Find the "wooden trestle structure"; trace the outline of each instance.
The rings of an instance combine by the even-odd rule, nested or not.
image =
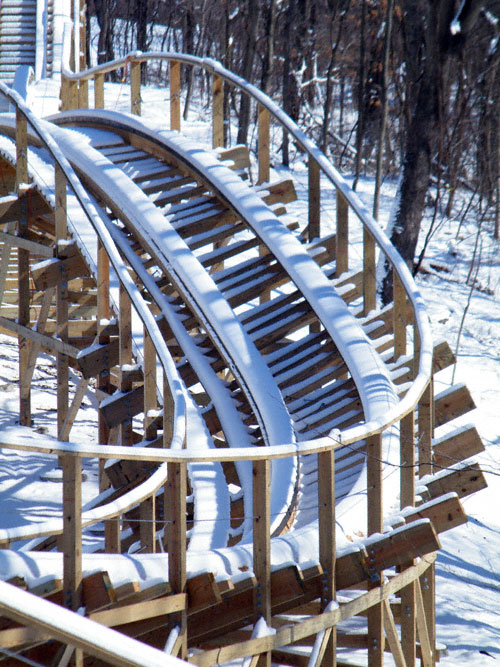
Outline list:
[[[58,455],[63,469],[63,521],[58,527],[41,525],[0,534],[0,546],[11,549],[16,539],[39,538],[35,550],[61,550],[64,573],[29,592],[74,610],[84,607],[86,616],[102,624],[202,667],[239,658],[288,665],[382,664],[388,651],[397,666],[434,665],[439,659],[435,636],[434,569],[439,533],[467,521],[459,499],[486,485],[477,464],[462,461],[484,449],[474,427],[452,429],[453,420],[475,407],[467,389],[460,384],[434,397],[432,376],[455,361],[445,341],[432,347],[423,306],[408,271],[364,208],[320,152],[267,97],[213,61],[159,53],[136,55],[74,75],[66,70],[62,88],[63,113],[50,124],[39,122],[14,95],[2,90],[16,107],[16,123],[2,122],[0,173],[0,330],[19,339],[20,425],[31,426],[30,385],[39,352],[52,353],[57,365],[57,440],[0,430],[0,446]],[[168,61],[171,129],[181,131],[181,68],[197,67],[212,77],[212,143],[220,162],[251,183],[251,159],[247,147],[224,148],[224,84],[252,97],[258,119],[257,173],[251,195],[296,233],[304,253],[340,297],[394,386],[395,401],[384,417],[370,420],[357,378],[364,371],[347,362],[299,278],[255,227],[232,179],[225,190],[202,158],[190,161],[181,139],[164,137],[125,117],[104,113],[104,76],[113,69],[130,67],[131,113],[141,115],[141,62]],[[230,518],[215,513],[212,521],[227,520],[227,541],[216,548],[246,549],[251,558],[246,577],[189,571],[189,550],[197,541],[196,464],[217,467],[236,492],[228,495]],[[76,664],[139,664],[78,636],[7,607],[0,588],[0,608],[7,617],[0,627],[0,646],[42,664],[59,664],[69,643],[76,647]],[[105,521],[104,553],[123,554],[134,544],[140,553],[169,553],[164,581],[149,586],[130,580],[116,587],[105,569],[88,575],[82,555],[82,530],[99,521]],[[225,325],[201,298],[205,284],[189,283],[191,256],[210,289],[261,356],[273,389],[283,399],[276,411],[286,416],[297,441],[273,444],[271,419],[244,360],[226,339]],[[275,127],[288,133],[308,158],[307,222],[286,215],[286,206],[297,197],[291,180],[270,183],[271,135]],[[110,191],[106,179],[119,172],[135,189],[143,210],[159,211],[168,221],[171,237],[185,251],[186,277],[173,254],[150,239],[139,215],[125,207],[125,193]],[[364,473],[366,527],[351,549],[336,549],[336,504],[349,496],[352,476]],[[384,438],[396,432],[401,446],[397,464],[401,513],[387,526],[384,514]],[[317,563],[273,561],[273,541],[315,524]],[[81,513],[81,459],[98,457],[101,461],[102,487],[113,486],[92,516]],[[98,401],[98,443],[72,443],[71,431],[86,391],[94,391]],[[292,460],[296,487],[279,522],[272,514],[272,466]],[[381,309],[376,303],[375,252],[384,254],[393,267],[393,302]],[[91,154],[82,159],[63,142],[65,127],[91,132]],[[251,446],[229,447],[223,405],[230,405]],[[68,212],[85,220],[97,238],[95,255],[87,254],[68,219]],[[321,231],[322,204],[336,189],[336,232],[325,237]],[[191,449],[186,445],[193,424],[214,441],[215,449]],[[362,258],[350,251],[354,235],[361,231]],[[68,389],[70,368],[81,378],[72,397]],[[50,185],[41,186],[41,161],[52,174]],[[89,81],[93,82],[96,111],[89,110]],[[355,630],[345,622],[354,617],[368,619]],[[254,630],[259,617],[276,632]],[[243,482],[241,461],[251,467],[250,481]],[[132,345],[138,330],[143,333],[140,351]],[[92,157],[96,173],[85,168]],[[25,580],[9,582],[26,589]]]

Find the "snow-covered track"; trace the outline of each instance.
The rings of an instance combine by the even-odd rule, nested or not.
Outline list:
[[[381,664],[384,640],[382,617],[394,628],[390,596],[399,591],[409,615],[401,621],[401,634],[388,633],[389,647],[396,659],[412,665],[417,625],[423,662],[432,665],[437,657],[432,630],[432,584],[421,590],[422,576],[430,583],[438,533],[466,521],[457,496],[480,489],[484,481],[477,467],[466,466],[433,476],[433,460],[450,452],[463,433],[445,438],[432,450],[434,404],[437,426],[466,410],[470,396],[459,386],[433,401],[430,363],[432,354],[422,302],[406,268],[357,199],[323,156],[267,98],[211,61],[181,56],[177,61],[204,67],[219,77],[240,85],[289,131],[338,190],[337,235],[324,237],[286,214],[285,205],[294,198],[289,181],[248,186],[228,166],[239,167],[243,148],[212,155],[178,134],[131,117],[103,111],[70,111],[51,119],[58,127],[35,120],[15,96],[9,96],[36,131],[25,151],[22,122],[4,121],[0,146],[3,172],[16,186],[17,196],[1,199],[1,223],[10,235],[19,219],[17,238],[3,235],[5,265],[18,266],[17,319],[0,315],[0,327],[58,354],[58,377],[63,380],[67,360],[82,374],[82,384],[95,378],[99,405],[99,445],[71,442],[62,388],[58,418],[59,441],[11,427],[0,432],[0,444],[14,449],[57,453],[64,463],[64,555],[49,551],[0,552],[0,570],[22,576],[34,588],[33,572],[54,582],[61,578],[73,609],[83,602],[89,615],[153,644],[201,665],[264,654],[286,664],[297,664],[288,645],[305,638],[315,638],[310,664],[320,664],[339,623],[368,609],[366,642],[369,665]],[[78,469],[83,457],[106,460],[103,469],[116,488],[105,493],[81,516],[84,524],[106,520],[105,553],[79,555]],[[394,303],[379,311],[374,300],[373,251],[376,243],[392,264],[396,275]],[[364,227],[365,258],[357,271],[347,263],[345,201],[360,218]],[[89,582],[106,590],[106,612],[96,612]],[[38,533],[15,529],[0,533],[0,545]],[[30,323],[27,266],[31,272],[37,328]],[[21,421],[30,422],[26,382],[21,390]],[[446,348],[435,347],[434,369],[450,363]],[[2,313],[12,284],[6,273],[2,280]],[[38,536],[60,533],[61,523],[39,527]],[[20,369],[28,375],[33,364],[20,347]],[[415,467],[423,476],[416,508]],[[396,566],[399,572],[385,584],[385,572]],[[115,531],[119,515],[130,533]],[[48,311],[56,305],[54,336]],[[54,259],[41,261],[54,246]],[[64,239],[66,211],[70,238]],[[110,553],[131,548],[126,556]],[[18,254],[5,252],[13,244]]]

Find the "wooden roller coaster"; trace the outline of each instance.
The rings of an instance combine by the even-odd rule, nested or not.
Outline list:
[[[137,54],[76,74],[63,70],[63,112],[43,122],[34,116],[15,93],[0,85],[16,113],[0,120],[1,213],[0,329],[19,340],[19,424],[0,429],[1,447],[58,456],[63,476],[63,518],[0,531],[0,571],[16,572],[16,579],[0,585],[0,646],[11,663],[67,664],[73,648],[75,664],[155,665],[180,659],[202,667],[234,660],[291,665],[383,665],[385,652],[397,666],[434,665],[439,659],[435,633],[434,564],[440,533],[467,521],[459,499],[486,485],[479,467],[464,460],[483,449],[475,427],[452,428],[452,421],[475,406],[465,386],[458,385],[434,397],[433,375],[455,361],[445,341],[433,346],[423,304],[408,269],[360,201],[320,151],[268,97],[215,62],[178,54]],[[201,68],[212,80],[212,150],[198,146],[181,127],[181,68]],[[55,356],[57,371],[57,438],[34,432],[29,390],[36,361],[42,351]],[[288,134],[308,160],[309,186],[302,213],[293,216],[286,208],[297,198],[292,179],[271,181],[271,133],[276,127]],[[224,147],[223,85],[250,96],[258,118],[257,176],[253,176],[251,153],[246,146]],[[170,130],[141,118],[141,62],[167,61],[170,91]],[[131,115],[104,110],[104,74],[117,68],[130,68]],[[98,442],[80,442],[71,435],[86,391],[97,397]],[[82,512],[81,491],[83,459],[99,459],[101,492]],[[393,267],[393,302],[380,308],[375,294],[377,254]],[[103,525],[103,538],[94,553],[82,553],[82,540],[94,524]],[[321,217],[325,201],[335,202],[335,233],[323,234]],[[69,372],[79,379],[74,392],[69,391]],[[95,96],[95,109],[89,109],[89,81]],[[33,583],[29,573],[35,563],[40,581]]]

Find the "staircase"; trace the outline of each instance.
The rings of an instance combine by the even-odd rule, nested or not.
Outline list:
[[[21,65],[28,65],[35,66],[36,52],[36,19],[37,5],[36,0],[2,0],[0,7],[0,80],[12,85],[17,68]]]

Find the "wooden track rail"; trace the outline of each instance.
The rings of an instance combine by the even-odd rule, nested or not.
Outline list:
[[[0,531],[6,562],[16,557],[15,542],[32,539],[30,558],[41,552],[49,575],[43,584],[30,582],[22,570],[11,583],[38,595],[57,620],[51,625],[9,609],[0,586],[0,607],[11,620],[0,623],[0,645],[40,664],[59,664],[72,644],[75,664],[153,664],[146,654],[136,662],[106,656],[61,623],[57,631],[58,604],[83,613],[91,620],[202,667],[238,658],[302,666],[296,647],[308,647],[307,665],[337,664],[337,647],[363,648],[369,667],[381,665],[388,650],[397,665],[436,664],[434,562],[440,533],[467,521],[459,499],[486,485],[478,465],[462,462],[483,449],[475,427],[452,427],[453,421],[475,406],[466,388],[458,385],[434,397],[433,376],[455,361],[446,342],[432,346],[424,306],[407,268],[353,192],[315,146],[269,98],[216,63],[181,54],[137,54],[75,75],[64,69],[62,96],[64,112],[48,122],[39,121],[13,92],[0,88],[16,109],[16,120],[1,122],[0,155],[3,189],[0,195],[0,330],[18,338],[20,427],[0,429],[0,447],[56,455],[64,473],[62,519]],[[104,111],[104,74],[130,66],[131,112],[141,113],[141,64],[155,59],[169,61],[170,128],[180,130],[181,68],[197,67],[213,75],[213,154],[154,124]],[[271,182],[271,120],[293,137],[309,159],[309,186],[306,216],[291,216],[285,208],[297,197],[292,180]],[[247,147],[224,148],[223,90],[229,84],[251,97],[258,112],[257,176]],[[33,433],[30,382],[41,350],[55,355],[57,371],[57,438]],[[97,398],[98,443],[73,442],[72,429],[87,391]],[[81,500],[82,459],[99,458],[102,494],[82,513]],[[376,300],[375,252],[391,263],[394,280],[393,302],[381,309]],[[82,554],[82,535],[94,524],[104,525],[103,554]],[[335,233],[322,234],[320,216],[333,185],[336,194]],[[352,638],[345,625],[355,614],[367,619],[362,633]],[[154,584],[136,573],[161,562]],[[360,230],[363,250],[359,262],[351,248]],[[88,81],[93,80],[96,110],[88,110]],[[117,573],[126,561],[137,569],[117,582]],[[386,483],[387,470],[398,470],[398,489]],[[353,499],[362,506],[360,523],[352,522]],[[70,401],[69,369],[80,379]],[[384,516],[389,494],[394,494],[393,516]]]

